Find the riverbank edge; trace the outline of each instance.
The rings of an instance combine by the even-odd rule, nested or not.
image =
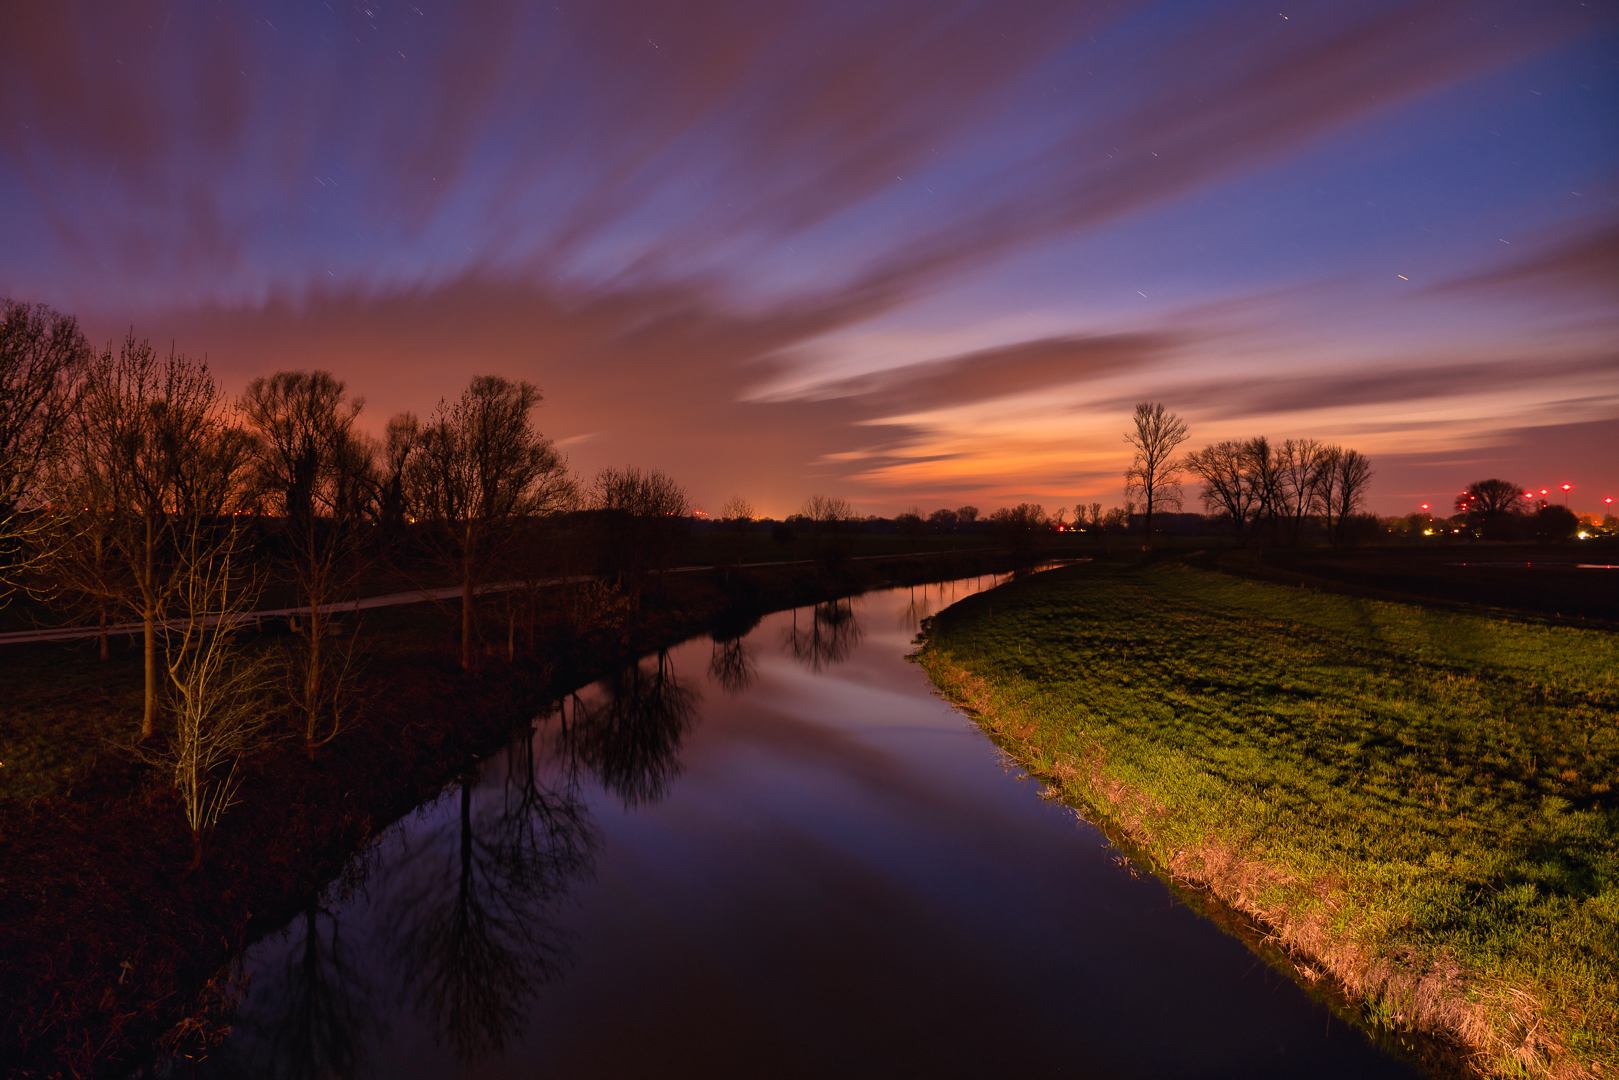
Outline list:
[[[1564,1052],[1569,1041],[1561,1018],[1550,1015],[1532,992],[1466,968],[1449,957],[1379,953],[1352,931],[1336,930],[1325,914],[1354,900],[1333,882],[1311,882],[1317,901],[1309,912],[1261,896],[1272,886],[1292,880],[1286,869],[1239,853],[1233,844],[1212,835],[1196,846],[1169,848],[1153,823],[1169,812],[1148,793],[1109,774],[1104,748],[1086,737],[1086,755],[1053,754],[1028,736],[1039,725],[1031,710],[1004,698],[992,685],[931,642],[924,628],[915,657],[942,696],[968,714],[1018,766],[1124,838],[1152,870],[1173,882],[1193,887],[1262,927],[1271,942],[1288,954],[1300,979],[1329,978],[1346,1001],[1389,1018],[1391,1028],[1456,1044],[1455,1066],[1480,1077],[1530,1077],[1565,1080],[1596,1075]]]
[[[110,769],[75,793],[0,807],[0,1025],[0,1071],[16,1076],[113,1077],[150,1063],[152,1054],[194,1059],[225,1035],[241,988],[232,965],[248,944],[279,928],[341,876],[349,860],[397,821],[456,782],[472,762],[496,751],[529,727],[536,709],[653,651],[778,611],[885,588],[1012,571],[1024,561],[1004,551],[889,557],[827,571],[808,567],[717,570],[672,581],[668,592],[649,594],[635,629],[623,636],[554,641],[544,659],[489,665],[475,675],[463,674],[449,658],[403,648],[369,679],[385,690],[364,729],[348,732],[306,768],[301,753],[282,753],[264,776],[250,776],[199,872],[188,872],[190,837],[170,822],[172,792],[134,765]],[[365,740],[383,732],[391,741],[383,755],[372,754]],[[146,923],[153,933],[133,943],[128,929]],[[271,787],[279,803],[256,802]]]

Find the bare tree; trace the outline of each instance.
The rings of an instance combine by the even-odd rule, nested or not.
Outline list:
[[[1279,543],[1279,536],[1276,510],[1279,498],[1280,464],[1267,436],[1257,436],[1242,443],[1242,461],[1244,480],[1254,497],[1254,520],[1256,529],[1262,521],[1269,530],[1273,545]]]
[[[1176,448],[1189,437],[1186,423],[1159,403],[1144,403],[1137,404],[1133,417],[1134,430],[1125,433],[1125,440],[1136,448],[1134,458],[1125,475],[1127,496],[1139,493],[1144,502],[1144,546],[1150,544],[1154,511],[1159,505],[1180,507],[1180,464],[1175,455]]]
[[[641,470],[628,466],[621,468],[608,467],[599,471],[591,486],[589,505],[598,513],[603,530],[597,542],[603,570],[612,575],[619,589],[629,598],[633,608],[639,608],[642,587],[648,575],[666,571],[688,529],[690,505],[685,489],[660,470]]]
[[[116,598],[143,622],[145,686],[142,727],[143,738],[155,733],[159,686],[158,649],[160,628],[186,579],[179,539],[198,523],[232,512],[240,496],[243,467],[250,449],[250,439],[231,423],[207,365],[175,353],[160,361],[151,345],[128,335],[115,355],[110,347],[91,364],[75,416],[76,430],[71,441],[81,458],[72,469],[79,476],[96,475],[108,505],[107,537],[120,565],[128,570],[129,591]]]
[[[1470,523],[1480,528],[1486,537],[1495,538],[1506,532],[1508,524],[1524,516],[1529,508],[1525,492],[1518,485],[1496,478],[1471,483],[1455,500],[1455,510],[1467,515]]]
[[[1042,546],[1041,541],[1046,538],[1051,522],[1041,504],[1021,503],[1014,507],[997,509],[990,517],[991,524],[1002,535],[1011,551],[1021,558],[1030,558]]]
[[[334,648],[328,640],[339,601],[357,598],[364,567],[366,529],[379,485],[370,448],[353,428],[364,402],[345,397],[345,384],[327,372],[285,371],[251,381],[240,403],[241,412],[258,436],[254,465],[256,486],[282,518],[281,548],[310,614],[297,622],[302,642],[291,668],[293,702],[304,720],[306,752],[312,757],[316,748],[334,737],[344,724],[353,654],[352,631],[346,647]]]
[[[970,505],[966,505],[959,508],[955,511],[957,521],[965,525],[971,525],[975,523],[979,516],[979,510],[976,506]]]
[[[849,503],[841,497],[813,494],[802,505],[800,513],[810,526],[812,539],[812,557],[821,562],[824,536],[842,529],[845,523],[856,520],[857,516]],[[828,551],[828,558],[836,560],[841,553],[841,549],[833,549]]]
[[[1317,491],[1323,479],[1327,447],[1313,439],[1288,439],[1275,451],[1274,488],[1272,513],[1289,545],[1297,548],[1305,525],[1317,502]]]
[[[164,625],[166,674],[172,694],[173,730],[165,744],[145,750],[143,756],[170,773],[193,837],[193,867],[200,863],[205,837],[232,802],[240,781],[238,769],[241,758],[257,747],[272,715],[267,700],[272,674],[265,659],[242,655],[232,640],[242,615],[253,608],[257,584],[243,565],[246,553],[241,528],[234,518],[214,522],[191,514],[176,534],[174,598],[179,618]]]
[[[1202,500],[1208,512],[1223,516],[1232,524],[1241,546],[1249,539],[1249,526],[1257,517],[1263,504],[1262,494],[1256,487],[1247,466],[1251,452],[1251,444],[1227,441],[1188,454],[1183,466],[1203,483]]]
[[[728,567],[740,563],[748,534],[752,529],[755,518],[754,508],[748,500],[739,495],[733,495],[724,505],[721,514],[721,526],[724,538],[722,560]]]
[[[395,415],[387,422],[383,444],[380,450],[377,517],[386,537],[395,541],[399,538],[410,515],[409,499],[413,461],[420,449],[421,423],[414,413],[406,412]]]
[[[524,521],[573,506],[576,488],[553,444],[533,428],[531,417],[541,400],[540,390],[528,382],[513,382],[498,376],[477,376],[455,404],[441,403],[435,421],[421,430],[417,449],[410,455],[411,484],[419,515],[430,524],[428,539],[443,563],[461,577],[461,663],[468,670],[474,664],[474,597],[479,583],[505,552]]]
[[[1322,512],[1329,538],[1335,544],[1345,544],[1349,539],[1349,522],[1363,505],[1368,484],[1374,474],[1368,459],[1357,451],[1336,446],[1325,448],[1321,473],[1322,479],[1318,487],[1318,504]]]
[[[61,454],[79,384],[94,353],[74,318],[42,305],[33,307],[0,297],[0,606],[25,582],[30,565],[50,551],[49,536],[71,536],[58,528],[64,520],[33,503],[42,502],[48,477]]]

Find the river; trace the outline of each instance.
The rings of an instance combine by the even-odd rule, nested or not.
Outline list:
[[[1017,769],[906,660],[920,618],[995,581],[987,578],[881,592],[768,617],[725,638],[688,640],[562,702],[525,738],[474,767],[465,781],[384,833],[315,906],[245,955],[250,984],[235,1031],[198,1072],[212,1076],[515,1077],[751,1076],[1408,1077],[1418,1076],[1119,853],[1104,836]]]

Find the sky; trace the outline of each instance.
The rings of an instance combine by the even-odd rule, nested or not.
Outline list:
[[[1495,475],[1535,489],[1571,483],[1570,506],[1588,512],[1619,496],[1619,0],[1289,3],[996,0],[601,0],[594,2],[270,0],[12,0],[0,44],[0,294],[76,314],[97,345],[132,332],[207,361],[230,394],[274,370],[325,368],[347,382],[373,432],[403,409],[427,416],[480,373],[531,380],[546,396],[536,421],[584,478],[607,464],[664,469],[712,513],[733,493],[780,517],[815,492],[844,497],[865,514],[963,505],[1122,503],[1128,417],[1137,401],[1162,402],[1190,423],[1189,449],[1251,435],[1310,438],[1360,449],[1375,466],[1369,508],[1386,515],[1446,506],[1464,484]]]

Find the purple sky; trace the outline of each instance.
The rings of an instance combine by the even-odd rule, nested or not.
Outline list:
[[[1619,493],[1619,5],[1599,2],[1091,3],[610,0],[591,4],[19,0],[0,47],[0,293],[77,313],[98,342],[125,330],[208,357],[230,392],[277,368],[327,367],[363,397],[373,430],[396,410],[428,412],[479,372],[531,379],[547,394],[540,422],[581,472],[623,463],[665,468],[712,511],[732,492],[779,516],[814,491],[842,495],[869,513],[962,504],[1121,502],[1124,424],[1135,401],[1159,399],[1191,421],[1194,448],[1223,438],[1307,436],[1354,446],[1374,458],[1373,509],[1401,513],[1492,474],[1538,488],[1571,481],[1578,511]]]

